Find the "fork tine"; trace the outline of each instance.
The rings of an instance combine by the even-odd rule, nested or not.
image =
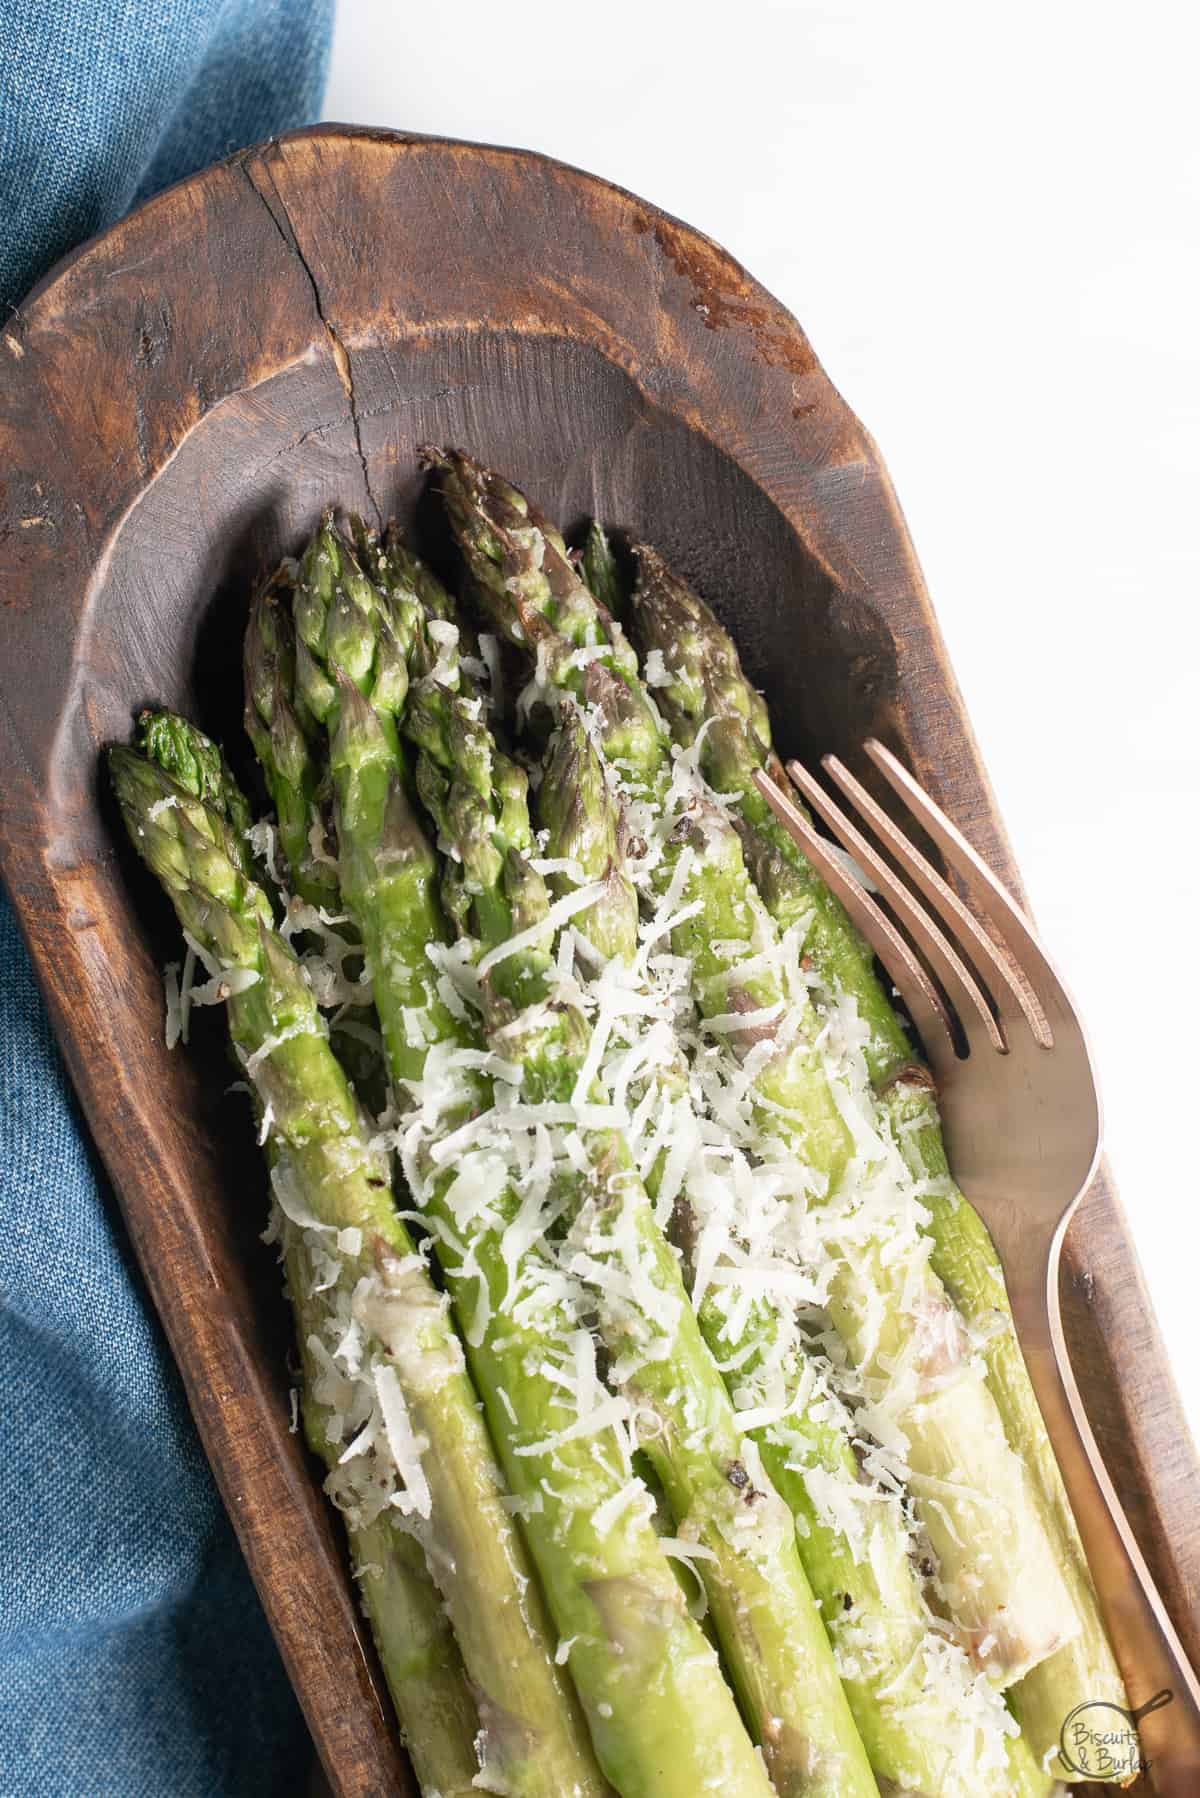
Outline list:
[[[878,955],[894,985],[904,999],[934,1072],[947,1067],[957,1056],[952,1025],[941,998],[911,948],[853,875],[847,870],[783,790],[761,770],[754,771],[755,784],[779,820],[813,864]]]
[[[931,902],[959,942],[963,944],[984,977],[990,981],[1002,1022],[1010,1025],[1022,1014],[1037,1040],[1048,1047],[1053,1044],[1043,1014],[1027,986],[967,906],[837,756],[826,755],[822,763],[833,780],[869,822],[927,900]]]
[[[861,832],[802,764],[793,759],[786,762],[786,772],[849,852],[874,879],[937,975],[958,1010],[965,1031],[973,1008],[996,1052],[1005,1053],[1008,1046],[979,984],[943,932]]]
[[[1058,978],[1025,915],[973,847],[897,758],[878,739],[869,738],[863,746],[876,767],[941,849],[949,865],[960,875],[974,903],[994,926],[1041,1014],[1038,1024],[1030,1023],[1039,1044],[1047,1048],[1054,1046],[1049,1014],[1066,1001]],[[994,959],[1000,959],[994,944],[990,945]]]

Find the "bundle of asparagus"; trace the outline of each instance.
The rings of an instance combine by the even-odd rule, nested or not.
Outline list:
[[[447,589],[401,540],[324,520],[299,562],[285,564],[254,599],[245,639],[246,722],[274,815],[256,824],[219,750],[184,720],[150,713],[109,765],[133,843],[164,886],[208,979],[184,998],[226,1001],[231,1041],[253,1097],[302,1362],[304,1428],[345,1522],[385,1674],[423,1792],[857,1798],[883,1790],[945,1798],[1050,1792],[1061,1721],[1085,1699],[1123,1700],[1077,1538],[1007,1317],[1002,1278],[985,1231],[948,1178],[931,1087],[850,923],[759,799],[752,772],[772,758],[766,712],[714,615],[646,548],[631,593],[597,525],[577,566],[558,531],[516,489],[460,453],[433,453],[448,513],[487,632],[474,639]],[[528,682],[511,707],[499,690],[500,639]]]
[[[756,767],[780,773],[773,756],[768,712],[742,672],[736,647],[708,607],[666,568],[652,550],[642,550],[634,630],[644,656],[658,651],[666,677],[657,694],[679,744],[699,744],[704,774],[718,792],[734,797],[733,817],[753,879],[768,913],[783,929],[805,920],[805,946],[826,1005],[846,1004],[856,1017],[863,1065],[883,1132],[904,1159],[926,1209],[930,1264],[979,1347],[1009,1443],[1027,1471],[1041,1519],[1078,1620],[1079,1630],[1017,1683],[1012,1702],[1041,1758],[1051,1757],[1064,1777],[1068,1771],[1056,1755],[1063,1719],[1084,1692],[1117,1707],[1125,1705],[1123,1685],[1101,1618],[1075,1523],[1013,1329],[1000,1264],[986,1230],[951,1178],[943,1146],[932,1079],[918,1061],[875,969],[870,950],[753,784]],[[612,567],[605,539],[597,535],[591,553]]]

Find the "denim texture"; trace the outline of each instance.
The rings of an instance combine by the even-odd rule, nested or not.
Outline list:
[[[8,901],[0,892],[0,1798],[272,1798],[301,1791],[310,1751],[302,1722],[202,1452],[112,1195],[80,1119]],[[331,0],[0,0],[0,315],[71,246],[118,218],[137,200],[234,149],[319,117],[332,21]]]

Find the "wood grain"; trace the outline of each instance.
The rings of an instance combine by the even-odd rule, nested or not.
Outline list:
[[[460,443],[509,472],[564,524],[594,512],[658,543],[730,622],[777,718],[784,751],[836,751],[863,773],[857,745],[868,732],[888,740],[1018,893],[1016,872],[892,488],[873,444],[827,380],[797,322],[716,245],[614,186],[531,154],[328,126],[294,135],[216,166],[162,195],[62,264],[0,333],[0,856],[65,1055],[182,1371],[196,1420],[338,1798],[412,1791],[314,1469],[289,1427],[286,1321],[271,1255],[259,1242],[264,1185],[213,1035],[209,1055],[169,1056],[162,1043],[160,965],[175,941],[165,906],[124,851],[98,777],[98,752],[147,700],[181,706],[236,745],[240,638],[248,587],[334,501],[431,523],[414,451],[427,440]],[[1077,1372],[1114,1479],[1190,1654],[1200,1659],[1200,1477],[1129,1237],[1110,1183],[1103,1177],[1071,1227],[1064,1273],[1066,1320]]]

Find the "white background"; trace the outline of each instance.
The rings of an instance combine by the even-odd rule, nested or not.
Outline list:
[[[327,117],[537,148],[615,180],[716,237],[799,317],[830,375],[879,442],[899,491],[1040,924],[1079,999],[1101,1067],[1111,1156],[1194,1430],[1200,1435],[1200,1196],[1197,1061],[1200,775],[1196,728],[1200,677],[1200,169],[1195,44],[1185,40],[1186,5],[1009,4],[984,10],[953,0],[850,0],[844,5],[605,0],[603,5],[341,0]]]

